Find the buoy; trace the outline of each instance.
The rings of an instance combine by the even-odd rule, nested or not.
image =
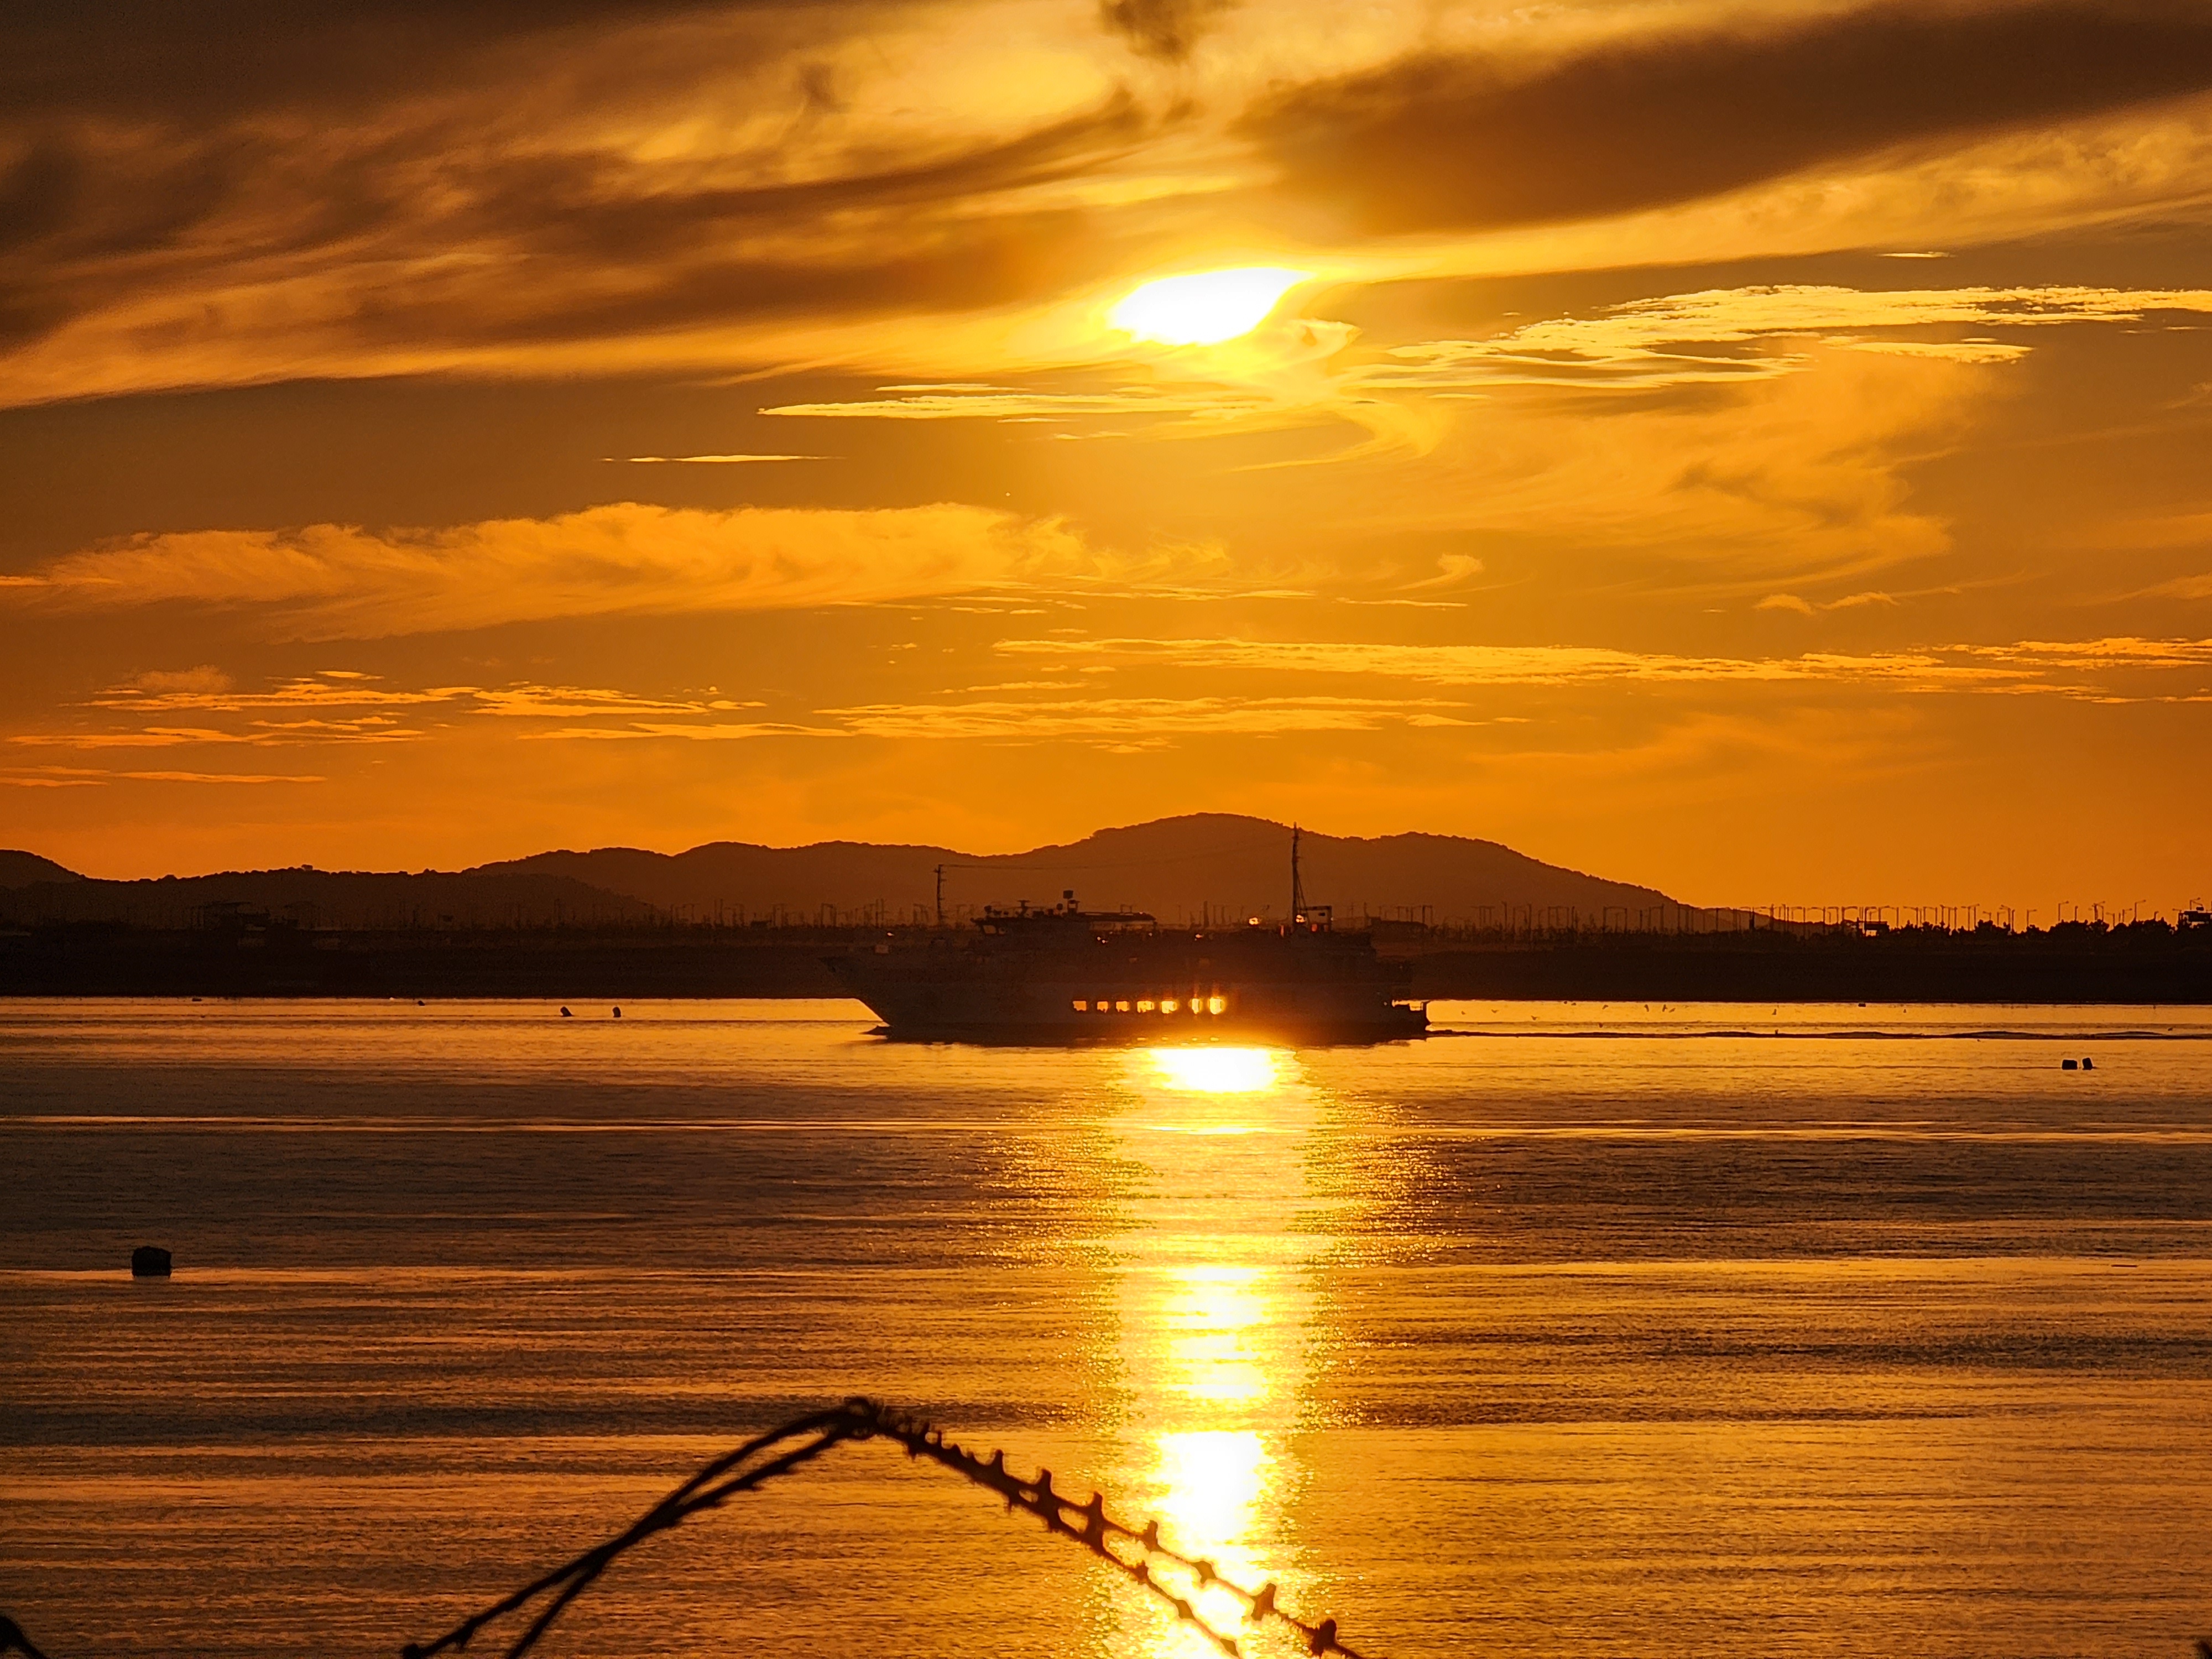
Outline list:
[[[133,1277],[167,1277],[172,1274],[172,1255],[167,1249],[151,1245],[142,1245],[133,1250],[131,1257],[131,1271]]]
[[[619,1006],[615,1006],[612,1011],[612,1017],[617,1020],[622,1018],[622,1012]]]
[[[559,1011],[560,1018],[573,1018],[571,1011],[567,1006],[562,1006]]]
[[[2069,1071],[2078,1069],[2079,1061],[2070,1058],[2062,1060],[2062,1069]]]
[[[2081,1065],[2082,1070],[2094,1069],[2094,1060],[2086,1056],[2081,1059]]]

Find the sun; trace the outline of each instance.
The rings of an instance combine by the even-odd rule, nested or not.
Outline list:
[[[1255,265],[1161,278],[1141,285],[1113,307],[1108,319],[1114,326],[1139,338],[1171,345],[1215,344],[1249,332],[1261,324],[1291,289],[1311,278],[1310,271]]]

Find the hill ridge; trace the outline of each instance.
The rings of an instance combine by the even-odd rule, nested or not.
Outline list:
[[[904,923],[935,918],[940,891],[948,921],[993,905],[1052,904],[1072,890],[1088,908],[1143,910],[1168,922],[1285,915],[1290,901],[1290,825],[1243,814],[1193,813],[1103,828],[1078,839],[1007,854],[975,854],[945,846],[838,840],[784,847],[726,839],[669,854],[631,847],[552,850],[452,872],[331,872],[305,866],[113,883],[80,877],[32,854],[25,868],[62,872],[9,884],[0,860],[0,911],[18,920],[139,920],[182,927],[197,907],[232,902],[292,911],[331,926],[534,924],[556,921],[855,921]],[[1674,903],[1658,890],[1543,862],[1494,841],[1413,830],[1363,838],[1303,832],[1307,898],[1348,920],[1368,915],[1441,921],[1495,919],[1504,910],[1637,911]]]

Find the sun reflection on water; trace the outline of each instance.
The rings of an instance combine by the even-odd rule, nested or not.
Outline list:
[[[1164,1048],[1147,1050],[1161,1085],[1176,1091],[1214,1094],[1251,1094],[1268,1090],[1277,1082],[1277,1057],[1273,1050],[1252,1048]]]
[[[1165,1541],[1251,1588],[1274,1580],[1291,1599],[1304,1582],[1285,1537],[1288,1495],[1301,1485],[1289,1462],[1316,1344],[1311,1265],[1331,1242],[1316,1226],[1308,1145],[1321,1123],[1322,1101],[1292,1051],[1206,1046],[1133,1051],[1127,1061],[1130,1104],[1115,1125],[1118,1150],[1146,1176],[1115,1253],[1121,1265],[1118,1350],[1129,1393],[1126,1474],[1138,1507],[1159,1519]],[[1191,1626],[1151,1609],[1139,1650],[1148,1659],[1198,1659],[1218,1651]],[[1243,1605],[1220,1588],[1186,1587],[1196,1611],[1218,1629],[1241,1632]]]
[[[1247,1341],[1247,1334],[1263,1325],[1268,1312],[1261,1270],[1255,1267],[1206,1266],[1178,1270],[1172,1276],[1179,1286],[1165,1298],[1160,1314],[1168,1335],[1167,1350],[1176,1372],[1170,1384],[1188,1397],[1222,1402],[1259,1401],[1268,1393],[1267,1374]]]
[[[1204,1430],[1166,1432],[1157,1437],[1158,1483],[1163,1494],[1158,1507],[1164,1533],[1172,1540],[1192,1540],[1224,1574],[1251,1589],[1267,1575],[1259,1553],[1246,1544],[1256,1529],[1261,1500],[1271,1492],[1274,1462],[1260,1432],[1250,1430]],[[1246,1604],[1228,1591],[1216,1585],[1200,1588],[1193,1600],[1197,1611],[1217,1629],[1236,1631],[1243,1620]],[[1194,1632],[1181,1628],[1160,1646],[1163,1653],[1213,1651]]]

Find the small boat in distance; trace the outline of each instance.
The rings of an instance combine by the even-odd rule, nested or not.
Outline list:
[[[838,981],[883,1020],[880,1034],[898,1040],[1059,1046],[1097,1042],[1287,1042],[1301,1044],[1362,1044],[1419,1037],[1427,1032],[1426,1010],[1406,1000],[1410,967],[1380,961],[1366,933],[1335,930],[1329,908],[1305,903],[1293,829],[1291,919],[1278,924],[1253,918],[1244,927],[1162,927],[1148,913],[1082,911],[1072,890],[1053,908],[986,908],[966,939],[939,933],[915,944],[893,941],[823,959]]]

